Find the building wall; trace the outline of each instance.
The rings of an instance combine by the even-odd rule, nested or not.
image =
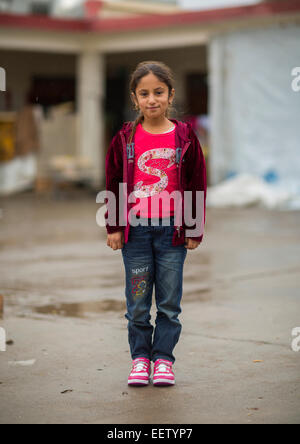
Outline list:
[[[12,110],[19,110],[24,104],[26,99],[26,95],[29,91],[31,78],[33,75],[56,76],[75,76],[76,57],[71,55],[59,54],[52,54],[18,51],[1,51],[0,52],[0,65],[6,70],[7,82],[7,91],[10,91]],[[4,110],[5,99],[4,94],[0,94],[0,111]]]

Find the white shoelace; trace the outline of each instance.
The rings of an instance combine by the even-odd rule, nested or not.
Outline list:
[[[157,367],[157,371],[160,372],[165,372],[169,373],[170,372],[170,368],[167,364],[163,363],[160,363]]]
[[[133,371],[136,372],[143,371],[147,371],[147,367],[148,367],[146,362],[142,361],[139,361],[135,363],[133,367]]]

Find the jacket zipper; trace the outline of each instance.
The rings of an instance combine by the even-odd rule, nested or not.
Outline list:
[[[128,173],[127,175],[128,170],[127,151],[125,136],[123,131],[120,132],[122,144],[123,165],[123,182],[127,184],[128,186]],[[126,201],[128,199],[128,195],[127,195],[123,197],[126,197]],[[126,221],[128,215],[126,213]],[[128,189],[126,186],[126,190],[128,191]],[[128,222],[127,220],[127,224],[128,226]]]
[[[181,185],[181,180],[182,164],[182,160],[184,155],[191,143],[190,141],[188,142],[186,142],[182,151],[180,160],[179,165],[179,183],[181,190],[181,192],[183,195]],[[177,226],[176,228],[178,236],[179,239],[180,237],[180,232],[181,226]]]
[[[127,183],[127,161],[126,144],[125,137],[123,131],[121,131],[120,134],[121,134],[122,146],[123,165],[123,181],[126,181]]]

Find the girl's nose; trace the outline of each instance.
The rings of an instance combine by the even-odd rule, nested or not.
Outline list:
[[[155,97],[151,95],[149,97],[149,103],[151,104],[155,103]]]

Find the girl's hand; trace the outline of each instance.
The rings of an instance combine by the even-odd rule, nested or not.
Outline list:
[[[191,238],[186,238],[185,236],[185,248],[190,249],[192,250],[197,248],[200,244],[201,243],[194,240]]]
[[[107,235],[107,246],[111,247],[114,250],[122,249],[124,245],[124,233],[122,230],[121,232],[117,232],[110,234]]]

